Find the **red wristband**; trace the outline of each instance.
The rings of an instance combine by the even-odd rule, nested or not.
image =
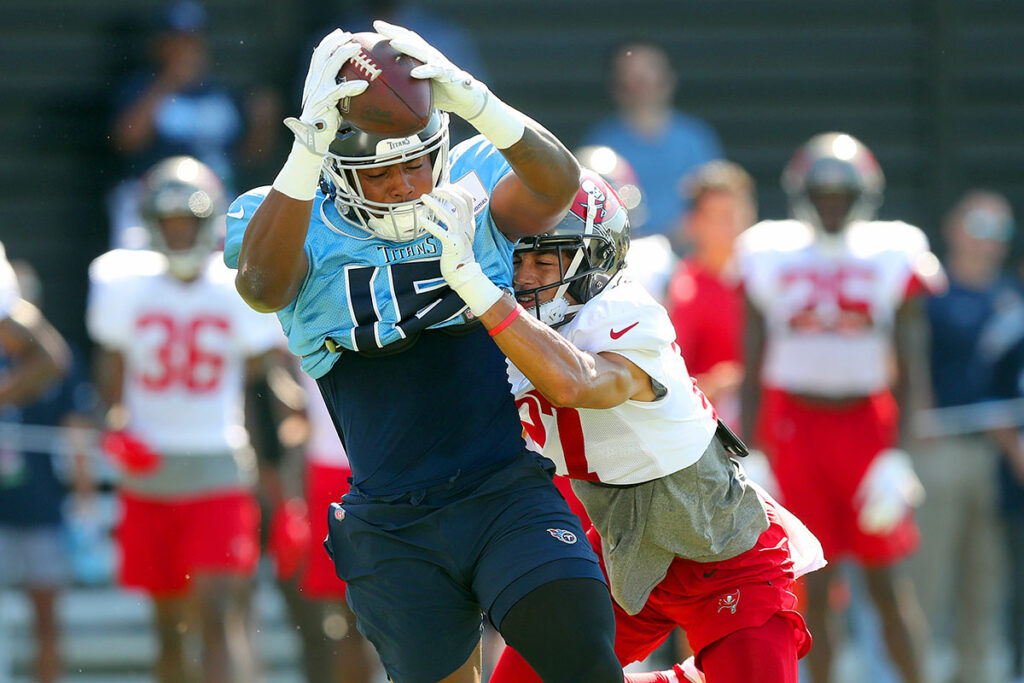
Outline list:
[[[493,328],[489,330],[489,335],[493,337],[500,333],[506,328],[519,316],[523,309],[521,305],[517,303],[514,309],[510,312],[506,318]]]

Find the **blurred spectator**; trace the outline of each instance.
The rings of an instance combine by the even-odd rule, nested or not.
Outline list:
[[[66,427],[70,429],[34,441],[40,446],[52,443],[45,455],[70,453],[70,460],[64,457],[52,459],[54,467],[48,469],[59,481],[59,498],[55,500],[51,494],[57,489],[51,487],[32,498],[32,505],[39,507],[57,506],[62,512],[62,521],[69,538],[66,554],[70,562],[72,578],[77,582],[92,585],[109,581],[113,567],[113,560],[109,542],[109,524],[102,511],[96,493],[96,464],[100,465],[100,476],[105,473],[102,463],[96,463],[95,417],[97,402],[95,391],[88,379],[81,353],[72,346],[69,350],[69,369],[63,381],[55,384],[36,402],[25,408],[22,414],[22,422],[35,427]],[[43,310],[43,290],[42,283],[34,267],[26,261],[11,261],[23,299],[39,309]],[[73,495],[66,501],[63,495],[67,487]],[[45,471],[41,478],[48,479]]]
[[[997,680],[995,656],[1003,585],[994,573],[1003,563],[997,505],[999,450],[984,428],[955,425],[957,412],[945,410],[943,421],[944,435],[922,442],[915,463],[928,495],[918,516],[923,542],[911,565],[921,601],[937,641],[954,645],[958,682]],[[927,311],[931,332],[930,366],[935,406],[939,408],[966,407],[992,398],[996,349],[1005,346],[1007,312],[1019,309],[1022,301],[1018,283],[1003,274],[1002,268],[1013,232],[1013,218],[1008,202],[1001,196],[987,191],[973,191],[964,196],[949,213],[942,233],[947,247],[945,266],[949,279],[949,291],[928,301]],[[1024,461],[1019,474],[1024,479]]]
[[[275,318],[253,312],[238,296],[217,246],[226,203],[221,183],[210,169],[191,157],[175,157],[159,163],[143,177],[140,208],[155,251],[114,250],[97,258],[91,265],[87,327],[98,348],[100,373],[96,384],[111,408],[102,447],[122,468],[119,496],[123,514],[117,535],[122,549],[121,583],[150,593],[159,645],[158,678],[169,681],[192,680],[193,659],[187,642],[199,634],[203,681],[257,681],[258,658],[251,644],[250,578],[257,565],[259,512],[252,490],[257,472],[243,420],[243,383],[247,374],[262,370],[266,356],[283,340]]]
[[[229,188],[233,187],[237,161],[254,161],[273,152],[279,129],[280,107],[277,96],[265,88],[256,88],[246,100],[244,117],[235,97],[227,88],[210,77],[206,13],[202,5],[192,0],[176,0],[163,8],[157,17],[149,45],[151,66],[130,76],[116,91],[111,137],[115,150],[123,161],[123,181],[112,191],[109,200],[111,246],[137,248],[145,246],[146,232],[141,226],[137,204],[139,175],[160,160],[174,155],[191,155],[211,167]]]
[[[733,259],[733,246],[737,237],[756,220],[755,182],[744,169],[732,162],[717,160],[703,165],[689,177],[686,185],[689,207],[683,223],[683,229],[692,250],[681,262],[672,276],[666,305],[677,334],[677,343],[691,373],[727,424],[739,429],[739,387],[742,376],[742,341],[743,299]]]
[[[744,380],[741,389],[741,416],[745,435],[768,454],[784,503],[820,540],[831,566],[806,577],[807,620],[816,641],[807,661],[815,683],[830,681],[834,646],[830,589],[838,577],[838,562],[849,558],[861,564],[869,594],[878,612],[889,654],[907,683],[923,681],[922,660],[926,629],[911,582],[896,569],[897,563],[915,550],[918,537],[911,510],[921,499],[920,485],[901,446],[909,430],[900,428],[899,416],[909,416],[909,404],[922,379],[927,350],[920,333],[922,320],[915,294],[942,289],[942,271],[921,230],[902,222],[872,220],[882,198],[885,178],[869,150],[848,134],[828,133],[816,136],[798,150],[785,169],[782,180],[795,220],[760,222],[742,234],[735,247],[746,298]],[[755,433],[755,418],[764,429]]]
[[[13,433],[7,431],[0,448],[0,586],[16,585],[27,589],[33,609],[36,647],[35,678],[44,682],[56,681],[62,672],[56,607],[59,590],[69,580],[61,526],[61,505],[63,486],[56,476],[49,448],[41,446],[40,442],[54,443],[34,430],[22,429]],[[61,390],[61,380],[69,365],[69,350],[64,340],[35,307],[21,298],[15,275],[0,245],[0,422],[23,422],[39,420],[52,423],[51,416],[62,414],[66,409],[59,399],[66,397]]]
[[[1024,683],[1024,434],[1021,430],[1024,418],[1019,407],[1024,396],[1024,295],[1013,304],[1005,304],[999,307],[997,318],[990,327],[999,334],[990,335],[989,350],[997,359],[992,374],[994,381],[994,399],[1012,401],[1016,408],[1010,411],[1006,425],[992,431],[1005,456],[999,462],[998,475],[1000,510],[1008,560],[1008,631],[1011,660],[1010,673],[1012,683]],[[1024,275],[1024,264],[1018,262],[1016,275],[1019,286]]]
[[[672,108],[677,81],[667,55],[661,47],[645,42],[630,42],[621,45],[613,53],[609,70],[609,87],[617,108],[617,113],[593,127],[584,136],[584,145],[604,145],[612,148],[633,166],[645,193],[649,217],[639,230],[632,228],[635,238],[659,233],[673,238],[680,218],[687,205],[681,188],[685,175],[707,161],[723,156],[720,142],[714,130],[706,122]]]

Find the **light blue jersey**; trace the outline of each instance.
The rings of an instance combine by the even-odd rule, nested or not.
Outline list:
[[[302,358],[302,368],[316,379],[326,375],[340,355],[327,351],[327,339],[344,349],[373,352],[418,334],[421,330],[465,324],[471,315],[461,298],[447,286],[440,272],[441,245],[430,234],[402,244],[377,238],[344,219],[326,196],[318,189],[304,246],[310,269],[293,302],[277,313],[292,353]],[[484,272],[500,287],[512,289],[512,243],[497,229],[490,212],[489,197],[496,184],[511,169],[504,157],[480,135],[456,146],[451,152],[450,177],[473,195],[476,218],[475,254]],[[247,192],[233,202],[228,212],[224,257],[227,265],[236,269],[246,226],[270,189],[264,186]]]

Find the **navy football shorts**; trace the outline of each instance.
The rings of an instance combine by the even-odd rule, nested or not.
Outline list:
[[[526,450],[506,462],[429,489],[386,499],[367,497],[353,490],[329,510],[329,533],[325,542],[339,577],[347,582],[347,599],[358,619],[358,628],[374,645],[391,679],[399,683],[435,683],[463,665],[480,640],[483,610],[497,629],[512,606],[531,591],[551,581],[570,578],[605,579],[578,520],[552,482],[553,463]]]

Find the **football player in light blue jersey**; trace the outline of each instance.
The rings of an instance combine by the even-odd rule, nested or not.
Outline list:
[[[302,115],[285,121],[297,139],[273,186],[244,194],[229,208],[225,261],[238,270],[236,288],[253,309],[277,313],[293,350],[316,380],[352,462],[351,490],[330,511],[327,542],[360,629],[376,647],[392,681],[476,683],[481,675],[479,639],[482,612],[547,682],[622,682],[613,647],[614,619],[603,576],[578,521],[551,483],[552,463],[526,450],[505,370],[505,359],[475,317],[496,303],[490,279],[511,289],[513,247],[517,239],[542,233],[560,223],[577,191],[580,170],[574,158],[549,132],[506,104],[411,31],[377,21],[374,28],[401,51],[423,62],[411,75],[431,81],[436,110],[420,133],[401,139],[367,134],[340,120],[339,100],[357,96],[369,85],[360,80],[337,83],[339,68],[360,50],[347,32],[333,31],[314,51],[304,90]],[[424,227],[456,219],[476,221],[475,262],[446,282],[440,270],[441,247]],[[448,151],[448,113],[464,118],[482,134]],[[429,194],[441,204],[438,212],[429,210],[421,197]]]

